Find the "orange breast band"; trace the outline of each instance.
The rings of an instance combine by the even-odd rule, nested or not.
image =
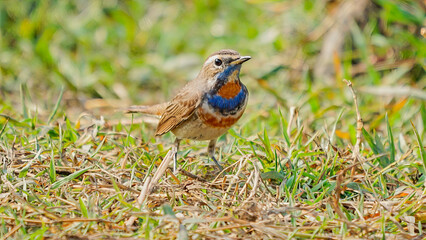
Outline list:
[[[198,115],[203,122],[207,125],[213,127],[222,128],[226,128],[230,127],[238,121],[241,116],[241,113],[236,116],[231,116],[225,117],[221,116],[217,117],[214,115],[208,112],[203,110],[203,108],[199,108],[198,111]]]
[[[239,94],[241,87],[239,83],[237,82],[228,82],[220,88],[217,94],[222,97],[228,99],[232,98]]]

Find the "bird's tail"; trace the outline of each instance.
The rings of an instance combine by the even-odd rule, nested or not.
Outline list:
[[[141,113],[151,115],[161,116],[165,111],[166,108],[168,104],[167,102],[165,103],[148,106],[142,105],[137,105],[131,106],[124,111],[127,113]]]

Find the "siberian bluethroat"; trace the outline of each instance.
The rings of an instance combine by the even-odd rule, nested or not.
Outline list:
[[[240,80],[239,75],[242,64],[252,58],[249,56],[241,56],[237,51],[231,50],[221,50],[214,53],[208,57],[196,78],[186,84],[170,102],[149,106],[132,106],[126,111],[129,113],[141,113],[160,116],[160,120],[156,130],[156,136],[160,136],[170,131],[176,136],[174,147],[174,169],[176,172],[177,160],[177,154],[181,139],[206,140],[210,140],[208,147],[208,152],[209,156],[221,171],[223,169],[214,156],[215,149],[217,138],[226,132],[231,126],[237,122],[242,115],[246,107],[248,99],[248,91],[246,87]]]

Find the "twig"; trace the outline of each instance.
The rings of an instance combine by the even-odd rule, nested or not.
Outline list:
[[[167,173],[172,177],[170,178],[173,178],[176,183],[176,184],[180,185],[178,184],[182,184],[181,183],[174,173],[173,172],[171,167],[169,167],[166,169]]]
[[[133,192],[134,193],[138,193],[138,191],[130,187],[126,186],[125,185],[118,182],[115,182],[116,185],[121,189]],[[98,174],[94,174],[96,178],[99,178],[103,180],[112,184],[113,184],[113,180],[107,178],[102,176],[103,175]],[[111,174],[111,176],[115,176],[113,175]]]
[[[244,186],[242,188],[239,192],[239,196],[243,196],[244,195],[245,197],[246,193],[245,195],[247,188],[247,187],[250,183],[250,182],[252,179],[255,173],[256,172],[252,171],[249,176],[245,182]]]
[[[52,220],[51,223],[55,223],[70,222],[96,222],[109,223],[113,224],[117,223],[117,222],[105,220],[106,219],[96,218],[64,218],[60,219]]]
[[[341,184],[343,180],[343,175],[346,173],[342,171],[341,172],[337,174],[336,185],[333,196],[331,196],[331,205],[334,209],[338,216],[345,221],[349,221],[348,220],[345,215],[340,208],[339,204],[340,194],[342,190],[341,185]]]
[[[413,240],[421,240],[425,238],[426,237],[426,233],[424,233],[414,238],[411,239]]]
[[[1,240],[5,240],[9,238],[10,237],[22,227],[22,223],[21,223],[17,225],[13,228],[13,229],[1,238]]]
[[[352,157],[358,159],[359,159],[359,155],[360,149],[363,124],[363,123],[360,112],[359,111],[356,93],[352,86],[352,82],[348,80],[344,79],[343,80],[351,90],[354,101],[354,103],[356,110],[357,118],[356,137],[356,142],[354,146],[353,151]]]
[[[159,167],[155,173],[152,179],[153,186],[151,186],[151,190],[153,188],[156,183],[157,185],[158,180],[163,176],[166,170],[173,158],[173,156],[175,153],[175,151],[173,150],[169,150],[165,157],[161,163]],[[172,149],[174,149],[173,147]]]
[[[225,194],[223,195],[222,200],[223,201],[227,198],[230,191],[232,187],[237,181],[239,179],[238,177],[241,172],[243,169],[243,168],[247,163],[249,159],[248,156],[250,155],[246,155],[241,158],[238,165],[238,169],[235,174],[231,177],[228,187]]]
[[[217,175],[213,181],[211,181],[212,184],[216,183],[216,182],[220,177],[223,172],[225,172],[230,169],[234,167],[235,165],[240,164],[241,164],[241,161],[246,159],[247,156],[244,156],[239,159],[239,160],[232,164],[227,167],[226,167]],[[226,178],[226,175],[225,176]]]
[[[291,132],[291,127],[294,120],[295,119],[297,118],[298,112],[297,108],[293,106],[291,106],[289,111],[290,111],[289,121],[288,123],[287,130],[287,134],[290,138]]]
[[[173,150],[169,150],[159,167],[152,178],[148,177],[145,182],[140,194],[137,200],[136,207],[140,208],[147,197],[147,196],[157,184],[159,179],[163,176],[175,153],[175,151]],[[136,216],[131,216],[125,223],[126,227],[129,228],[134,222],[137,218]]]
[[[148,177],[145,182],[136,203],[136,208],[140,209],[143,203],[147,197],[147,195],[150,185],[151,181],[151,177]],[[125,226],[128,228],[133,225],[134,221],[138,218],[136,216],[132,216],[125,222]]]
[[[336,183],[336,187],[334,191],[334,193],[331,197],[330,202],[332,207],[339,217],[337,220],[345,223],[349,225],[358,227],[363,229],[367,229],[369,227],[366,225],[360,225],[354,222],[349,221],[348,219],[340,207],[340,195],[343,190],[342,188],[342,184],[345,173],[345,171],[340,171],[337,175]]]
[[[129,155],[131,152],[129,151],[127,151],[124,157],[121,161],[121,165],[120,169],[126,169],[127,160]]]
[[[210,232],[219,231],[234,229],[237,229],[246,227],[250,227],[252,225],[250,223],[246,224],[239,224],[231,225],[227,225],[223,227],[212,228],[199,231],[196,232],[203,233],[204,233],[204,231]]]
[[[181,174],[193,179],[197,180],[201,182],[207,182],[207,180],[199,176],[193,174],[189,172],[182,169],[179,169],[179,171]]]
[[[257,165],[256,162],[251,159],[250,160],[252,161],[254,168],[254,184],[252,189],[248,198],[244,200],[244,202],[240,205],[243,206],[254,197],[257,191],[258,185],[259,185],[260,173]],[[249,182],[249,180],[246,181]]]

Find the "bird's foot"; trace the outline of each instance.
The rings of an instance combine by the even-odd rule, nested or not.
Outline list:
[[[223,171],[223,168],[219,163],[214,156],[211,156],[212,159],[218,168],[220,172]]]

